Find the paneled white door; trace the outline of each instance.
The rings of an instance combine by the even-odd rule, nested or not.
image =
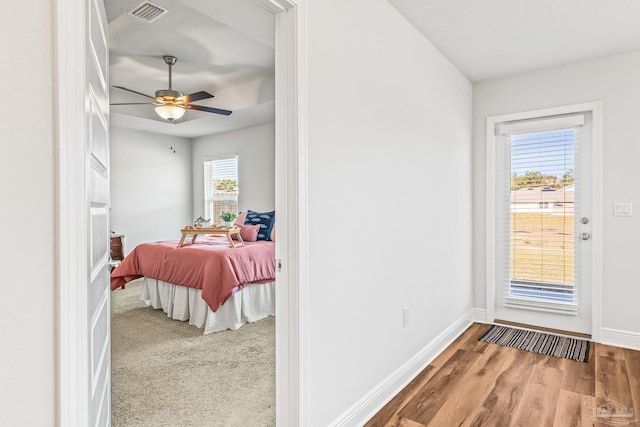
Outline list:
[[[110,297],[109,274],[109,205],[110,201],[109,138],[108,43],[106,14],[102,0],[86,0],[87,19],[85,110],[86,135],[85,146],[86,200],[87,272],[87,347],[88,387],[88,426],[107,426],[111,425],[110,412],[110,379],[111,375],[110,362]]]

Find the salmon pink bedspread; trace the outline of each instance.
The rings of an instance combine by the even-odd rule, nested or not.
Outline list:
[[[273,281],[275,277],[275,244],[271,241],[245,242],[244,246],[230,248],[225,236],[199,236],[195,244],[186,244],[178,249],[178,241],[165,241],[141,244],[125,257],[121,264],[111,272],[111,290],[123,287],[129,281],[143,277],[152,278],[187,287],[202,289],[202,298],[214,312],[232,295],[236,288],[240,289],[249,283]]]

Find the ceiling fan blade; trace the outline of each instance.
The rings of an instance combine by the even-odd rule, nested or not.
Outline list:
[[[136,91],[124,87],[118,86],[112,86],[115,88],[130,92],[136,94],[155,100],[156,98],[152,96]]]
[[[153,103],[113,103],[109,105],[153,105]]]
[[[205,99],[213,98],[215,96],[205,91],[200,91],[190,94],[189,94],[184,97],[184,101],[186,104],[197,101]]]
[[[232,112],[232,111],[221,109],[210,107],[201,106],[190,104],[186,104],[185,108],[197,110],[206,112],[219,114],[229,116]]]

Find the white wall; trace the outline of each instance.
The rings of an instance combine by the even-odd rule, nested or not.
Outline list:
[[[471,308],[470,262],[470,149],[471,85],[384,0],[314,0],[308,2],[309,48],[309,276],[308,333],[309,369],[307,377],[310,426],[326,426]],[[11,61],[2,64],[0,84],[6,93],[20,93],[20,100],[1,106],[2,138],[11,144],[1,158],[3,179],[0,183],[5,207],[1,229],[7,243],[2,251],[4,283],[24,283],[25,271],[29,276],[29,292],[18,286],[5,286],[0,309],[3,352],[1,368],[0,425],[47,426],[55,425],[55,334],[54,229],[53,90],[52,41],[53,3],[47,0],[28,2],[3,2],[0,11],[11,18],[2,26],[2,48]],[[380,227],[391,222],[406,222],[410,231],[401,237]],[[410,327],[401,328],[401,308],[411,306]],[[384,200],[387,194],[399,194],[390,207]],[[17,45],[12,34],[28,34]],[[401,212],[392,219],[389,212]]]
[[[54,237],[55,229],[54,200],[56,189],[55,182],[54,95],[52,35],[52,6],[48,0],[36,0],[26,3],[0,2],[0,15],[7,17],[0,28],[0,48],[8,60],[0,62],[0,92],[11,95],[13,101],[0,103],[0,138],[3,151],[0,157],[0,190],[2,207],[0,230],[4,243],[0,249],[0,269],[2,273],[2,296],[0,300],[0,342],[2,346],[0,361],[0,426],[46,427],[55,425],[55,348],[56,326],[55,308],[56,290],[54,262],[55,256]],[[17,43],[16,33],[22,35]]]
[[[192,223],[191,152],[190,139],[144,132],[111,126],[111,230],[126,235],[126,249],[127,253],[140,243],[160,240],[179,239],[181,228]]]
[[[486,145],[485,136],[486,120],[488,116],[594,101],[603,101],[603,232],[603,327],[640,335],[640,310],[636,307],[640,297],[640,271],[637,267],[640,242],[640,221],[637,214],[633,217],[613,217],[613,201],[640,202],[640,170],[637,165],[640,154],[640,145],[635,127],[640,115],[640,51],[632,53],[488,81],[474,85],[473,124],[474,265],[474,307],[486,309],[485,249]]]
[[[309,204],[308,305],[304,309],[308,319],[308,352],[308,418],[310,426],[326,426],[336,420],[472,308],[471,262],[471,84],[385,0],[308,1],[309,57],[308,92],[308,197]],[[410,325],[402,328],[402,307],[410,306]]]
[[[192,161],[193,165],[192,177],[193,181],[193,214],[196,218],[204,214],[204,203],[203,196],[204,179],[203,158],[207,156],[238,153],[239,208],[241,212],[248,209],[260,211],[270,211],[274,209],[275,201],[275,125],[271,123],[240,130],[196,138],[193,141]]]

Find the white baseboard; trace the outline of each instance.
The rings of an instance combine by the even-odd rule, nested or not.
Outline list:
[[[331,423],[329,427],[342,427],[361,426],[377,413],[380,409],[394,397],[433,360],[457,338],[464,332],[473,321],[475,313],[472,309],[458,320],[422,349],[414,356],[377,386],[368,393],[344,413]]]
[[[473,315],[472,319],[474,322],[483,323],[489,323],[487,319],[487,313],[486,309],[477,308],[473,308],[472,311]]]
[[[603,344],[611,345],[619,347],[628,348],[634,350],[640,350],[640,333],[636,332],[619,330],[608,328],[601,328],[600,333],[600,342]]]

